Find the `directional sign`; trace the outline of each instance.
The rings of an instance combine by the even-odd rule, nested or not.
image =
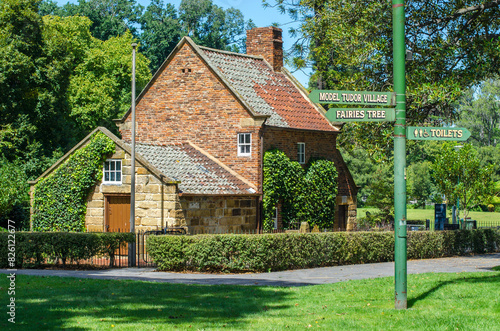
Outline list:
[[[386,106],[395,105],[394,94],[390,92],[378,92],[358,91],[360,92],[352,91],[317,90],[313,90],[309,95],[310,100],[316,103],[337,104],[362,105]]]
[[[335,122],[362,122],[369,121],[373,122],[390,121],[395,121],[395,110],[392,108],[330,108],[326,114],[326,116],[330,121]]]
[[[451,127],[447,128],[439,127],[407,127],[407,139],[412,140],[442,140],[461,141],[465,141],[470,137],[471,133],[465,128],[455,128]]]

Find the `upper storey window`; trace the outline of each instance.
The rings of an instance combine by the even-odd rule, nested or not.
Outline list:
[[[305,143],[298,143],[298,163],[301,164],[305,164]]]
[[[249,133],[239,133],[238,136],[238,156],[250,156],[251,154],[251,134]]]

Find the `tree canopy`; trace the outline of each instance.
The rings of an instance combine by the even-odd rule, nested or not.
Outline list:
[[[434,177],[440,191],[445,194],[449,202],[453,205],[458,198],[460,207],[463,211],[464,219],[467,217],[470,207],[480,202],[485,202],[487,197],[493,193],[493,187],[494,183],[492,179],[493,166],[480,167],[480,160],[476,157],[477,153],[473,148],[471,144],[466,144],[460,148],[454,146],[454,143],[446,143],[442,145],[442,151],[438,156],[435,163],[431,167],[434,172]],[[485,199],[485,201],[480,200]]]
[[[496,146],[500,141],[500,80],[496,79],[489,79],[482,82],[476,87],[469,90],[460,102],[458,109],[460,117],[458,124],[468,128],[475,143],[484,146]]]
[[[449,123],[459,118],[455,104],[467,89],[499,73],[500,65],[500,19],[500,1],[460,0],[434,0],[426,1],[406,0],[405,5],[406,48],[413,53],[413,61],[407,61],[406,73],[407,81],[407,119],[409,125],[415,125]],[[315,70],[310,83],[312,88],[343,90],[393,91],[392,56],[392,2],[384,0],[369,1],[355,0],[347,2],[340,0],[275,0],[265,2],[269,6],[275,6],[301,22],[300,28],[292,30],[299,38],[288,54],[290,63],[299,68],[310,66]],[[346,134],[343,139],[348,139],[349,146],[368,143],[373,153],[386,153],[393,148],[386,132],[393,127],[387,123],[377,124],[346,124]],[[366,138],[366,131],[372,132],[373,138]]]

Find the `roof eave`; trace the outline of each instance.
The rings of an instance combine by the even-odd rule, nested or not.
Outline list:
[[[127,145],[120,139],[107,129],[103,127],[99,127],[95,129],[63,156],[41,175],[37,179],[33,181],[27,182],[31,185],[35,185],[40,179],[44,178],[54,171],[58,167],[65,161],[77,150],[86,144],[94,134],[98,131],[102,132],[104,134],[130,155],[131,155],[131,148]],[[175,181],[169,178],[151,164],[142,156],[136,153],[136,160],[142,164],[146,168],[154,175],[158,178],[164,183],[169,184],[179,184],[181,181]]]
[[[326,117],[326,113],[322,106],[320,104],[312,102],[308,96],[309,95],[309,91],[305,88],[302,85],[285,67],[282,67],[281,71],[296,87],[300,92],[305,99],[310,103],[327,122],[331,127],[340,132],[342,128],[343,124],[344,123],[336,122],[330,122],[330,120]]]

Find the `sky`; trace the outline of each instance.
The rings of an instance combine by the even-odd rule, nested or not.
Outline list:
[[[289,35],[288,30],[291,27],[298,27],[299,23],[294,21],[286,14],[282,14],[275,8],[264,8],[262,5],[262,0],[211,0],[214,4],[225,9],[232,7],[239,10],[243,13],[245,21],[251,19],[257,27],[263,27],[270,26],[274,23],[278,23],[279,27],[283,29],[283,46],[285,51],[291,47],[294,41],[294,39]],[[285,65],[285,66],[297,79],[303,86],[307,87],[308,85],[309,75],[301,71],[294,71],[289,67]],[[61,6],[69,2],[74,3],[78,3],[78,0],[56,0],[59,6]],[[182,1],[180,0],[164,0],[165,3],[172,3],[177,9]],[[151,0],[135,0],[140,4],[146,8],[149,4]],[[269,4],[273,4],[273,0],[269,0]]]

